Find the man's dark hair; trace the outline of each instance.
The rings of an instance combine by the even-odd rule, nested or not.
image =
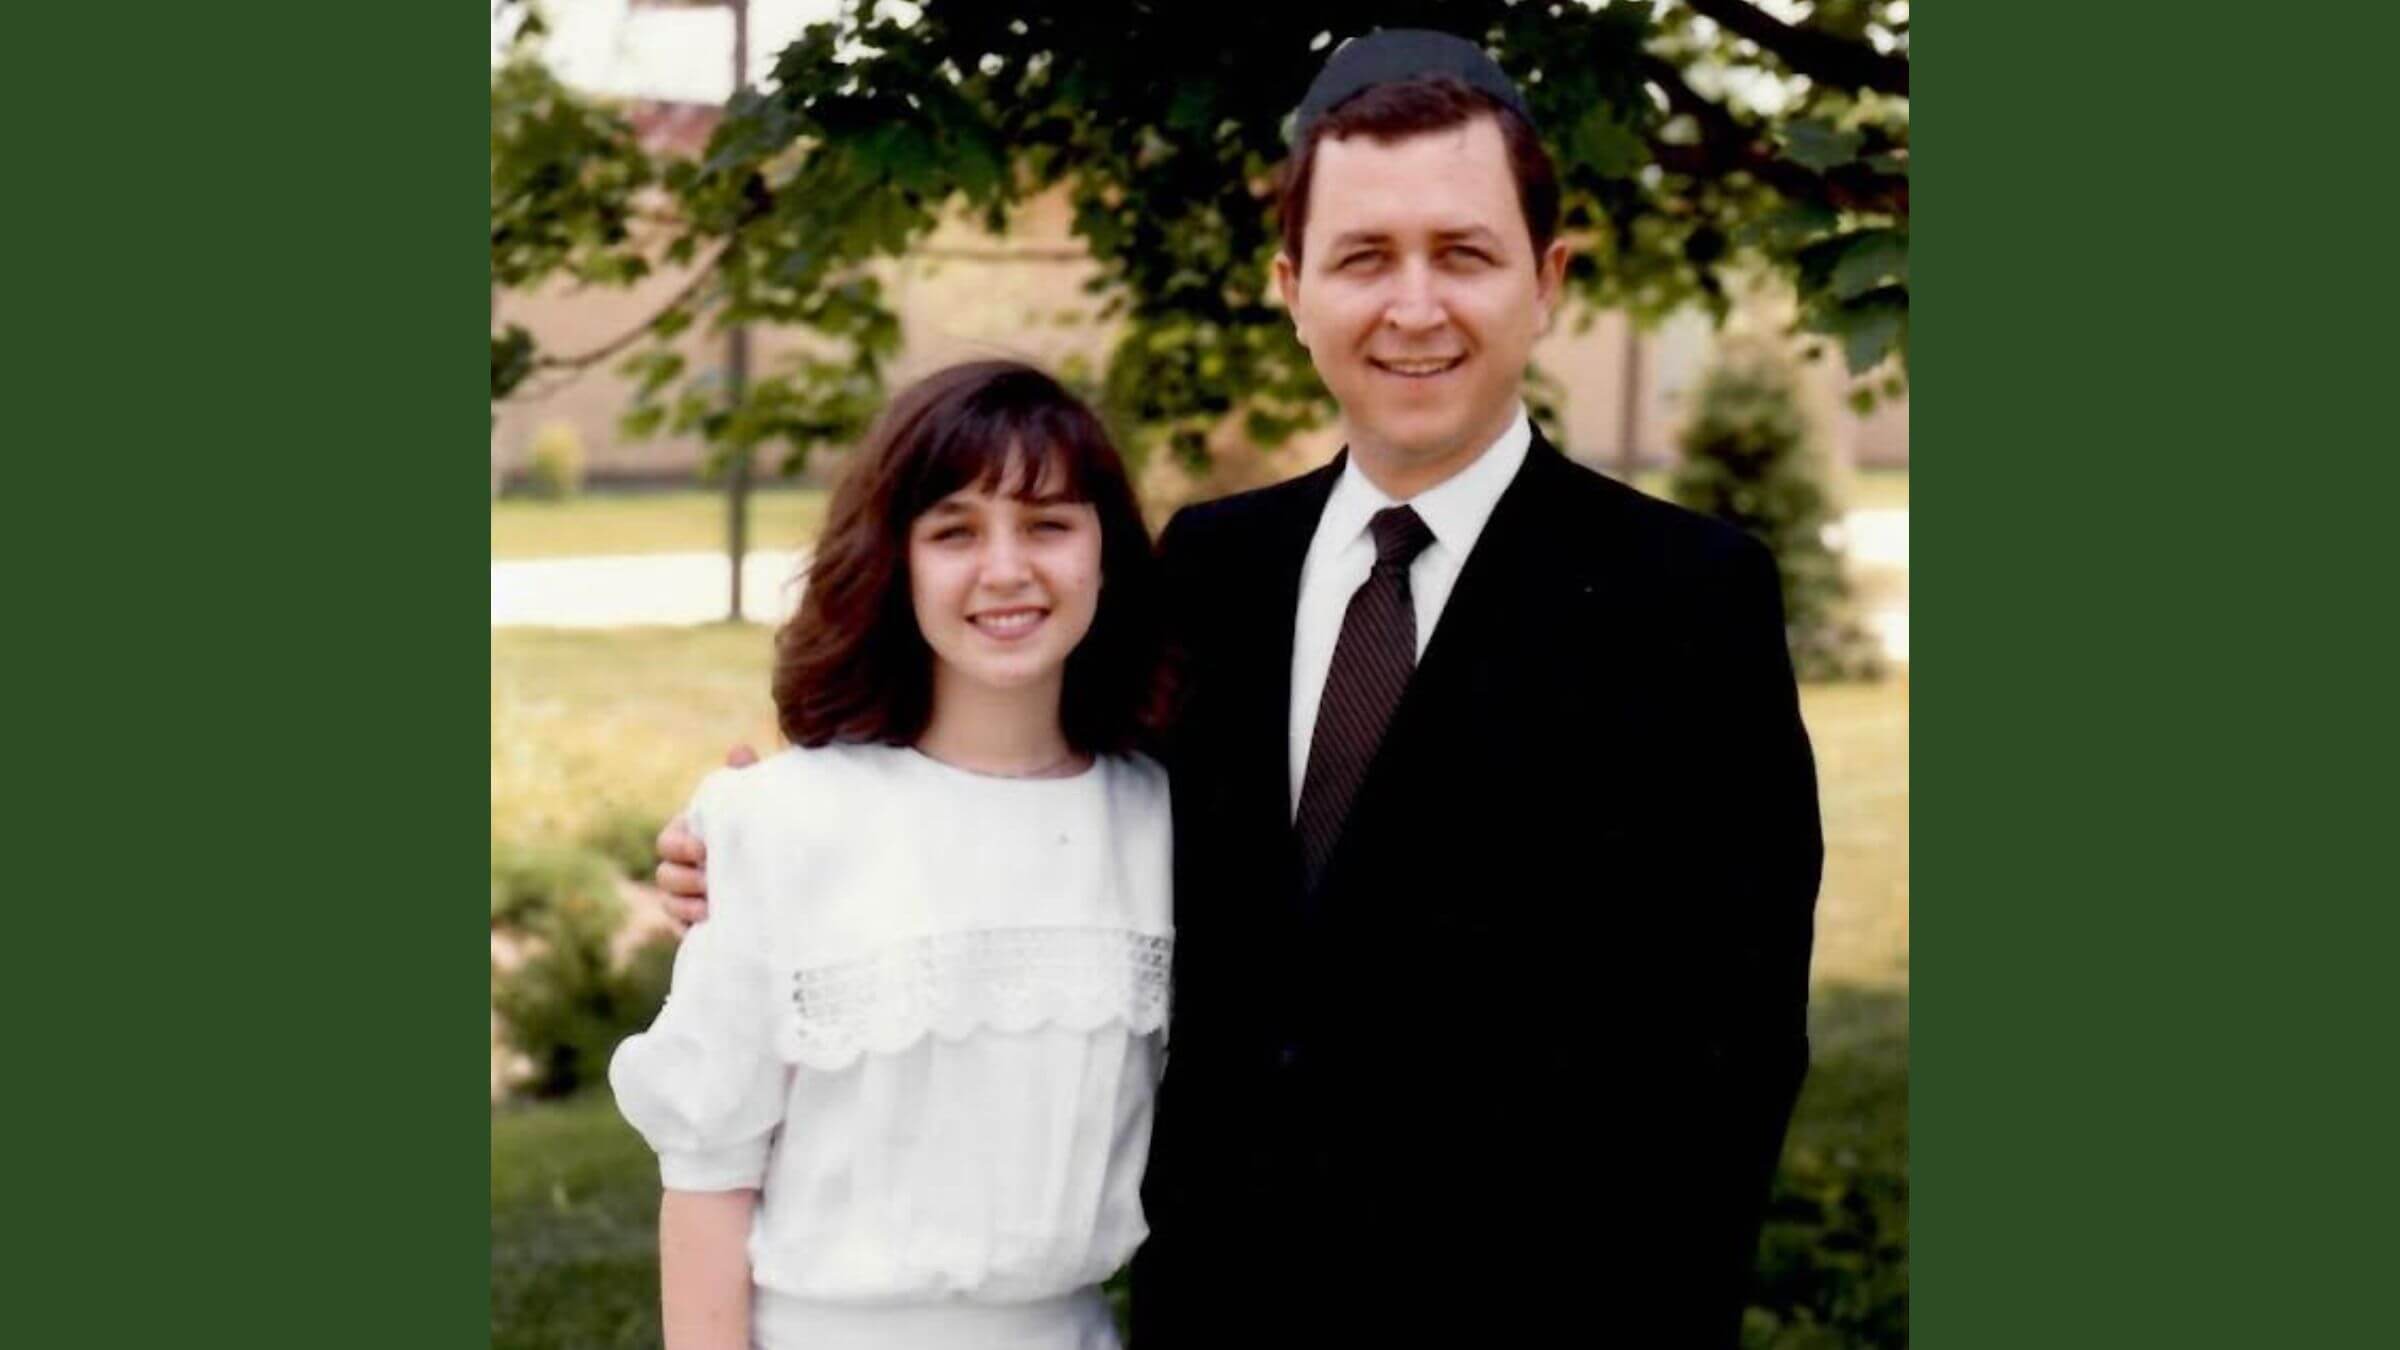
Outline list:
[[[1325,139],[1363,135],[1380,142],[1389,142],[1462,125],[1479,116],[1493,117],[1503,138],[1537,266],[1558,230],[1560,194],[1555,167],[1530,123],[1513,108],[1451,75],[1433,75],[1375,85],[1341,102],[1316,119],[1284,169],[1278,201],[1283,250],[1296,267],[1301,260],[1317,146]]]
[[[797,612],[777,633],[772,692],[782,733],[793,744],[814,747],[839,741],[913,745],[931,718],[933,656],[915,617],[908,566],[910,525],[931,506],[960,489],[1008,490],[1020,498],[1090,502],[1100,518],[1103,583],[1091,628],[1067,659],[1061,707],[1062,732],[1081,753],[1123,751],[1141,745],[1163,716],[1162,637],[1151,540],[1120,458],[1095,414],[1050,376],[1021,362],[983,361],[941,369],[896,395],[832,497]]]

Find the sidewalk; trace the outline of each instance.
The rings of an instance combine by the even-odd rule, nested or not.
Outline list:
[[[647,624],[690,625],[725,619],[728,605],[728,559],[722,551],[498,561],[491,564],[491,626],[615,627]],[[790,551],[755,551],[745,555],[743,566],[743,617],[755,623],[777,624],[787,618],[798,598],[797,577],[804,555]]]

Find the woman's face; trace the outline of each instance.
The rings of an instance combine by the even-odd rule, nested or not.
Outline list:
[[[907,542],[914,614],[937,663],[937,691],[947,681],[963,681],[994,690],[1018,689],[1062,680],[1065,661],[1092,626],[1101,584],[1102,533],[1097,512],[1089,502],[1012,496],[1013,482],[1003,482],[994,492],[969,487],[940,500],[911,523]]]

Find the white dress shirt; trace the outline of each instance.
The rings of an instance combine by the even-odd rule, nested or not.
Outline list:
[[[1291,811],[1296,817],[1324,685],[1351,597],[1370,575],[1377,553],[1368,522],[1378,511],[1399,504],[1370,481],[1351,456],[1327,500],[1303,564],[1295,620],[1288,737]],[[1512,423],[1486,451],[1457,473],[1407,501],[1433,535],[1433,540],[1413,561],[1409,574],[1420,660],[1460,572],[1499,499],[1526,460],[1532,428],[1521,404]]]

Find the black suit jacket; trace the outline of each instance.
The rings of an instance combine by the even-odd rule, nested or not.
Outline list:
[[[1812,761],[1798,711],[1771,557],[1746,535],[1574,466],[1539,436],[1467,560],[1316,891],[1305,895],[1287,775],[1289,673],[1300,567],[1342,460],[1290,482],[1180,511],[1161,544],[1187,660],[1187,700],[1172,745],[1178,940],[1172,1031],[1143,1197],[1152,1233],[1134,1265],[1135,1350],[1377,1344],[1732,1346],[1763,1202],[1804,1065],[1808,951],[1822,852]]]

